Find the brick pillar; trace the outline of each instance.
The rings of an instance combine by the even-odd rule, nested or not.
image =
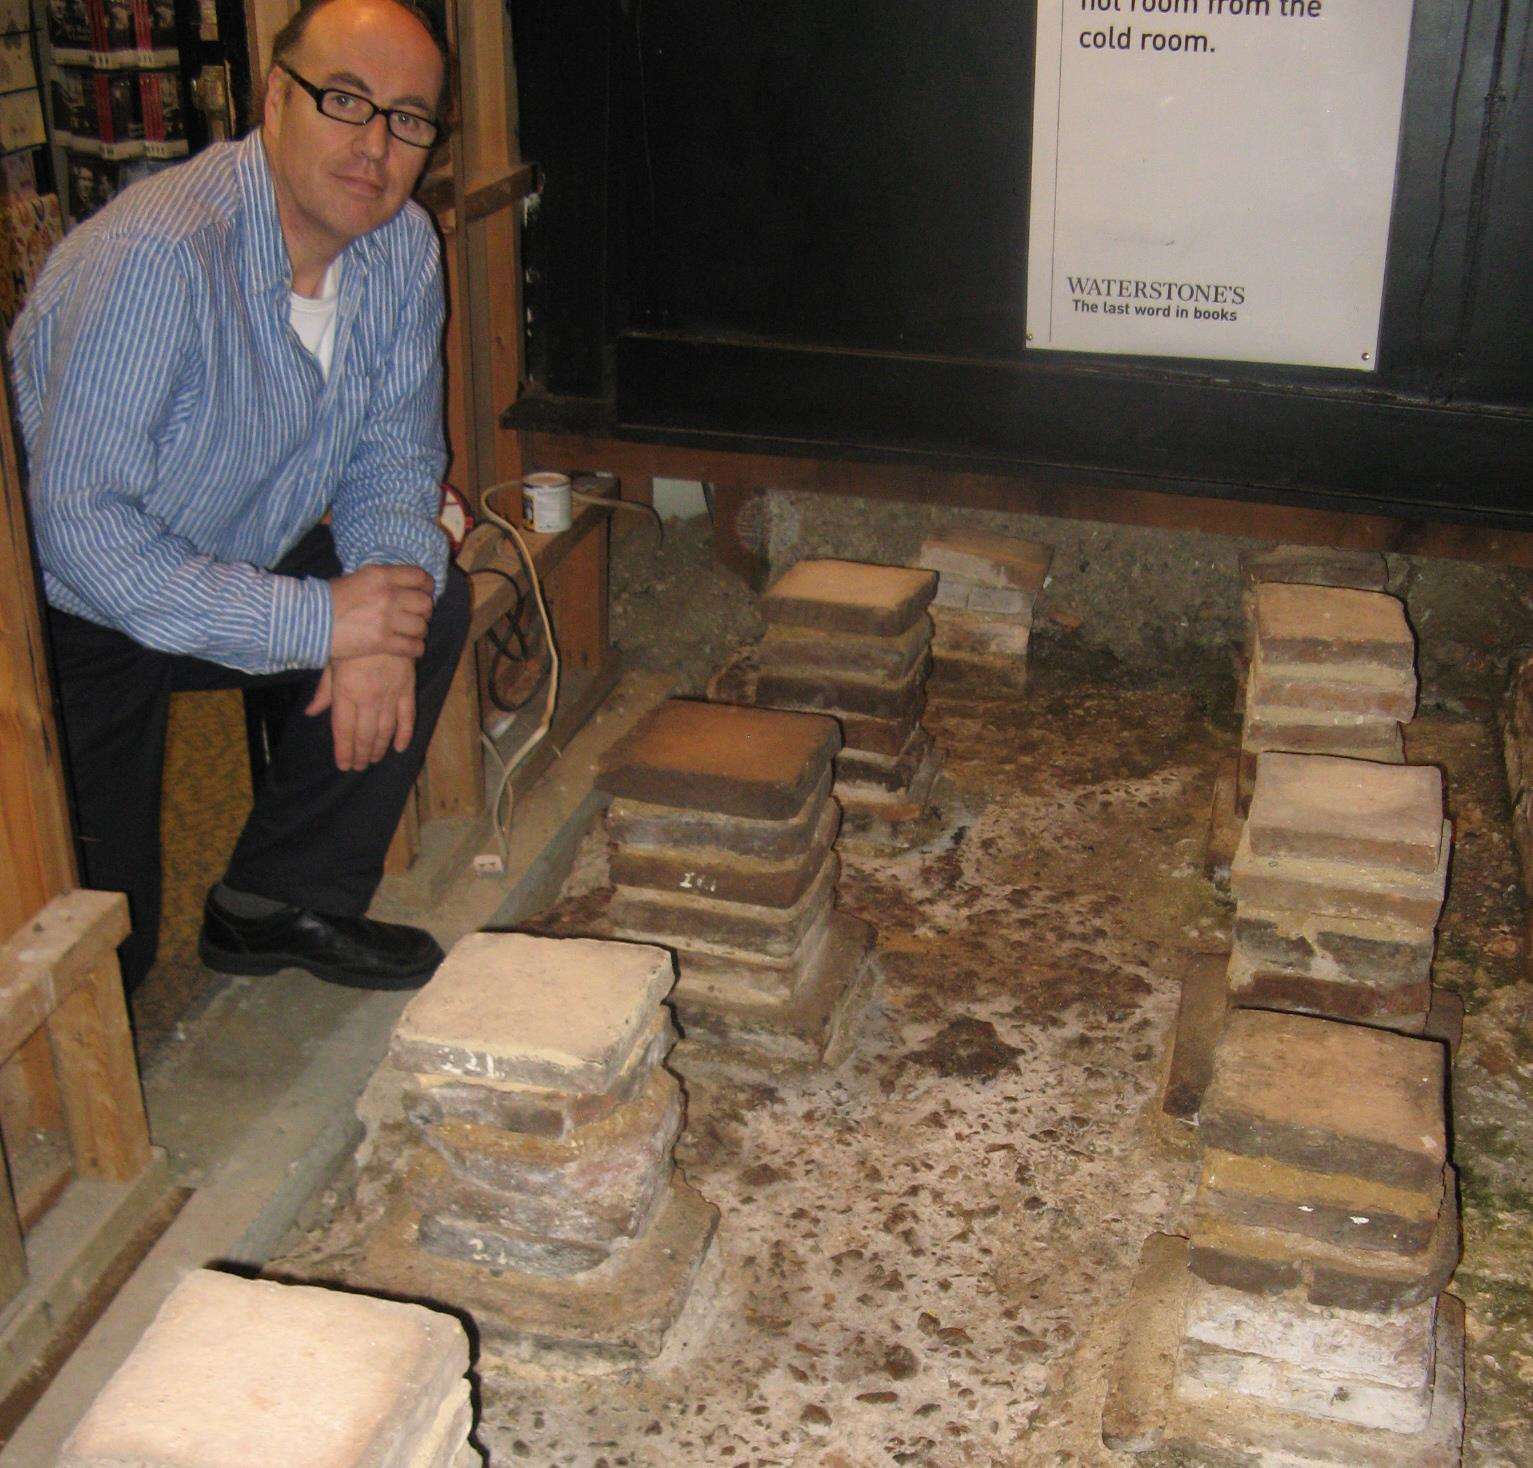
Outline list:
[[[842,814],[829,792],[840,736],[829,716],[673,699],[657,708],[605,759],[596,784],[613,799],[606,820],[613,891],[606,920],[616,936],[663,944],[676,951],[679,977],[674,1000],[688,1042],[702,1042],[740,1058],[805,1064],[836,1063],[849,1045],[871,981],[872,927],[834,907],[840,861],[834,849]]]
[[[397,1169],[403,1181],[347,1270],[347,1279],[370,1288],[440,1300],[471,1318],[484,1353],[570,1367],[635,1365],[657,1354],[685,1304],[717,1223],[717,1212],[678,1177],[672,1153],[685,1116],[682,1088],[662,1063],[676,1038],[665,999],[675,979],[670,954],[648,945],[481,932],[462,939],[403,1012],[392,1037],[389,1064],[406,1074],[404,1101],[408,1127]]]
[[[932,622],[926,610],[938,588],[933,571],[830,560],[801,561],[779,578],[762,598],[761,610],[769,628],[760,643],[743,651],[709,683],[709,697],[721,702],[828,714],[839,722],[844,742],[836,761],[835,794],[846,816],[842,838],[900,848],[920,839],[941,757],[921,722],[931,664]]]
[[[1294,1014],[1238,1010],[1229,1018],[1197,1119],[1204,1154],[1186,1238],[1158,1234],[1145,1244],[1103,1418],[1103,1441],[1126,1451],[1172,1448],[1196,1462],[1297,1461],[1320,1464],[1445,1464],[1458,1461],[1463,1419],[1463,1311],[1459,1300],[1442,1293],[1459,1259],[1459,1227],[1453,1171],[1446,1163],[1446,1060],[1443,1046],[1428,1040]]]

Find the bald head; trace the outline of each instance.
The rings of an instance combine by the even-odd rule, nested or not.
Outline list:
[[[435,50],[441,67],[442,83],[440,93],[435,100],[435,111],[439,118],[446,114],[448,85],[451,75],[452,55],[434,19],[424,9],[408,0],[305,0],[273,38],[271,65],[285,64],[296,66],[295,58],[301,53],[304,40],[314,22],[326,12],[343,8],[398,12],[413,21]],[[327,27],[339,17],[332,16],[321,25]],[[268,71],[267,86],[272,81]]]

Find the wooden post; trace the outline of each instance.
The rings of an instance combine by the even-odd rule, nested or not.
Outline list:
[[[298,8],[299,0],[246,0],[246,36],[252,80],[258,89],[269,61],[272,41],[276,34]]]
[[[493,436],[494,449],[491,457],[497,482],[519,480],[526,471],[519,433],[500,428],[501,413],[519,398],[521,382],[523,310],[517,208],[507,207],[485,221],[482,246],[488,262],[489,331],[488,336],[489,394],[485,426]]]
[[[150,1160],[150,1146],[119,968],[114,954],[97,962],[83,983],[61,1004],[48,1022],[48,1033],[58,1074],[77,1172],[121,1182],[134,1178]]]
[[[384,871],[386,875],[398,875],[407,872],[418,855],[420,826],[418,788],[409,793],[401,819],[385,856]]]
[[[469,300],[462,267],[462,252],[456,245],[455,230],[444,227],[444,272],[448,303],[444,347],[446,362],[445,385],[445,411],[448,454],[447,477],[477,512],[481,487],[474,447],[472,385],[467,365],[470,359],[472,327],[468,317]]]
[[[594,672],[604,665],[609,639],[609,607],[606,592],[609,525],[604,521],[591,528],[548,576],[546,587],[551,616],[558,633],[560,653],[565,669]]]
[[[75,859],[43,640],[36,574],[30,551],[7,394],[0,379],[0,875],[0,939],[14,931],[55,896],[69,890],[75,883]],[[55,1131],[62,1125],[62,1108],[45,1038],[34,1034],[0,1054],[5,1075],[0,1087],[0,1136],[9,1134],[13,1150],[22,1148],[33,1131]],[[9,1257],[13,1232],[19,1248],[19,1230],[8,1184],[0,1180],[0,1256]],[[15,1271],[0,1261],[0,1304],[14,1292]]]
[[[149,1161],[150,1145],[115,949],[129,930],[124,896],[77,890],[51,902],[0,949],[0,1055],[9,1056],[40,1026],[47,1030],[77,1172],[126,1182]]]
[[[5,1179],[0,1179],[0,1301],[8,1300],[18,1292],[25,1282],[27,1270],[21,1227],[14,1196],[9,1183],[9,1164],[7,1159]]]
[[[427,751],[421,817],[425,822],[445,818],[477,817],[484,805],[483,751],[480,736],[478,688],[473,646],[465,646]]]
[[[0,936],[11,933],[53,897],[75,885],[74,856],[36,590],[36,577],[31,557],[10,424],[9,400],[0,382],[0,495],[3,499],[3,522],[0,526],[0,872]]]

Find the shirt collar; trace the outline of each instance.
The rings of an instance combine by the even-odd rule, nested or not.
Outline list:
[[[285,294],[291,291],[291,268],[279,218],[271,172],[260,130],[256,127],[237,144],[237,177],[248,226],[244,232],[247,270],[251,285],[258,291],[279,291]],[[378,237],[388,225],[350,242],[339,257],[349,263],[343,274],[355,278],[377,260],[384,246]]]

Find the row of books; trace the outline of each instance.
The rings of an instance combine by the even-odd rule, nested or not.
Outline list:
[[[53,115],[55,139],[69,151],[92,154],[113,162],[133,158],[169,159],[183,156],[189,151],[179,73],[173,70],[106,72],[59,68],[53,78]]]
[[[88,67],[99,70],[135,69],[174,66],[179,63],[174,0],[48,0],[48,27],[55,62],[62,66]]]

